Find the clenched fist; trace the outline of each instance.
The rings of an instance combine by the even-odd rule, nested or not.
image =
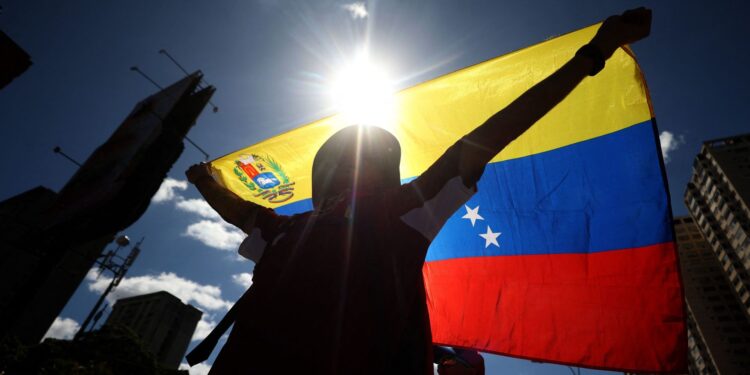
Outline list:
[[[204,178],[212,176],[210,164],[201,162],[203,163],[192,165],[185,173],[188,181],[194,184],[200,180]]]
[[[643,7],[626,11],[622,14],[609,17],[605,20],[591,43],[598,46],[606,59],[610,57],[618,47],[638,41],[647,37],[650,33],[652,14],[651,10]]]

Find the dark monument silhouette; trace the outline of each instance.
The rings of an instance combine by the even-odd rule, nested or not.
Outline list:
[[[117,233],[135,222],[145,211],[167,173],[184,149],[183,140],[216,89],[202,83],[203,74],[199,71],[191,74],[138,103],[133,110],[107,141],[96,149],[59,193],[40,186],[0,202],[0,323],[0,339],[14,336],[26,344],[38,343],[101,254],[104,246],[112,241]]]

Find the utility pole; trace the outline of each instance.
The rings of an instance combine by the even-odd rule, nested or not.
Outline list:
[[[114,276],[107,288],[101,295],[97,302],[84,321],[73,339],[78,341],[86,331],[88,326],[92,319],[96,316],[96,321],[98,321],[102,313],[99,309],[106,297],[121,281],[140,252],[140,246],[145,238],[143,238],[133,246],[129,254],[124,258],[116,254],[122,247],[127,246],[130,242],[129,237],[122,235],[115,240],[117,247],[113,250],[109,250],[99,258],[96,262],[99,266],[99,275],[105,270],[113,272]]]

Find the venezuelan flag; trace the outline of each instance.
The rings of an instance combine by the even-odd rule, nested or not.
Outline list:
[[[478,184],[478,193],[450,218],[429,249],[424,270],[434,342],[536,360],[607,369],[655,372],[685,370],[686,353],[685,317],[665,174],[646,83],[630,50],[620,48],[597,76],[585,79],[567,98],[492,160]],[[394,133],[402,145],[401,175],[405,182],[419,175],[453,143],[568,61],[578,48],[592,39],[598,24],[416,85],[397,94],[398,112]],[[212,161],[218,181],[245,199],[290,214],[311,209],[311,170],[314,154],[327,138],[347,124],[341,116],[331,116]]]

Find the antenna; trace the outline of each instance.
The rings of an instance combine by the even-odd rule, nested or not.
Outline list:
[[[158,53],[163,54],[171,60],[185,75],[189,75],[189,74],[183,66],[178,62],[164,49],[160,49]]]
[[[161,90],[163,90],[163,87],[161,86],[148,76],[136,66],[133,66],[129,69],[138,73],[143,77],[153,84],[155,86]]]
[[[92,329],[95,327],[98,320],[106,307],[100,310],[100,307],[109,293],[118,286],[141,251],[140,247],[146,237],[143,237],[133,246],[129,254],[125,258],[115,254],[123,246],[127,246],[130,242],[127,236],[119,236],[116,241],[117,247],[114,251],[110,250],[103,254],[97,259],[96,263],[100,265],[100,271],[107,270],[111,271],[114,275],[107,288],[102,294],[84,321],[75,335],[74,340],[80,340],[86,332],[89,325],[93,318],[94,322]]]
[[[161,90],[164,90],[160,85],[147,75],[136,66],[132,66],[130,69],[131,71],[135,71],[155,86]],[[210,159],[209,158],[209,154],[207,153],[193,141],[186,136],[184,138],[204,155],[206,160]],[[186,75],[189,75],[182,66],[173,59],[164,49],[158,51],[168,56]],[[218,107],[214,105],[210,100],[208,104],[212,105],[214,113],[218,112]]]
[[[82,167],[82,165],[74,159],[62,151],[61,147],[57,146],[53,148],[53,152],[61,155],[68,160],[75,164],[79,167]]]
[[[187,76],[189,76],[189,74],[187,70],[175,59],[164,49],[159,49],[159,53],[164,55],[170,60]],[[219,109],[213,102],[209,100],[208,102],[212,107],[212,112],[217,113]],[[206,80],[202,78],[201,81],[207,85],[209,85],[209,84]],[[208,156],[206,153],[206,157],[208,160]]]
[[[93,330],[96,326],[99,320],[102,316],[106,310],[109,306],[109,304],[107,303],[105,303],[101,310],[98,311],[93,318],[92,329]]]
[[[184,138],[191,144],[200,152],[205,156],[205,160],[209,160],[209,154],[206,152],[199,146],[188,137],[186,135]]]

